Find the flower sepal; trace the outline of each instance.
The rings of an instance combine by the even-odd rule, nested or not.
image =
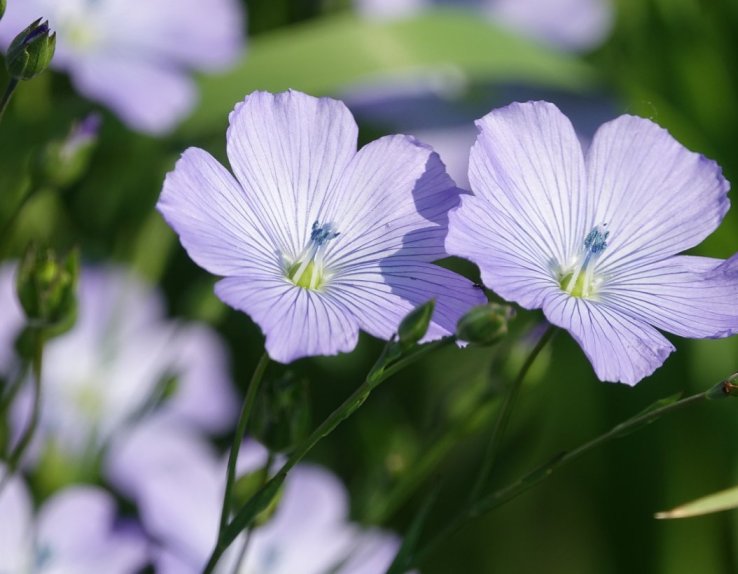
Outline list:
[[[9,46],[6,57],[7,69],[11,76],[17,80],[29,80],[40,74],[47,69],[54,55],[56,43],[56,33],[51,31],[47,22],[39,18],[18,35]]]

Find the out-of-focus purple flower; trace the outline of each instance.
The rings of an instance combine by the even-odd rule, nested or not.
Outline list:
[[[226,303],[249,314],[266,334],[266,347],[272,359],[287,363],[301,357],[346,352],[356,347],[359,328],[381,339],[390,339],[402,318],[414,307],[435,297],[436,311],[427,336],[429,340],[454,332],[457,318],[483,298],[470,281],[431,262],[447,255],[443,247],[449,209],[458,204],[460,191],[448,176],[437,154],[410,136],[384,137],[357,151],[357,127],[348,109],[340,102],[291,91],[275,95],[256,91],[232,112],[227,137],[227,151],[236,179],[205,151],[190,147],[167,177],[158,206],[192,258],[208,271],[226,277],[216,285],[216,293]]]
[[[111,448],[108,467],[111,479],[138,504],[144,527],[161,545],[157,560],[159,574],[193,574],[202,570],[215,543],[224,485],[226,464],[192,434],[160,421],[150,421],[117,440]],[[288,476],[277,510],[269,522],[254,531],[244,558],[237,569],[243,536],[236,540],[219,564],[218,573],[300,574],[383,574],[396,554],[399,542],[395,536],[376,530],[364,529],[347,521],[348,503],[345,488],[331,473],[312,465],[298,465]],[[238,474],[257,471],[267,463],[267,452],[261,445],[247,439],[239,456]]]
[[[44,354],[43,391],[38,439],[51,441],[56,449],[69,456],[79,457],[102,446],[115,431],[144,415],[160,394],[167,394],[156,409],[160,416],[181,420],[210,432],[219,432],[227,428],[234,418],[234,393],[231,387],[223,344],[212,331],[202,325],[182,324],[166,320],[163,302],[159,294],[140,280],[121,268],[84,268],[80,279],[78,322],[70,332],[47,343]],[[0,343],[10,346],[22,323],[18,316],[11,267],[0,268],[0,300],[2,317],[11,316],[11,324],[0,329]],[[25,427],[31,395],[29,391],[17,398],[14,420],[18,427]],[[163,393],[167,380],[174,381],[174,387]],[[12,367],[10,358],[4,366],[8,374]]]
[[[611,30],[614,18],[612,0],[355,0],[357,8],[362,15],[372,18],[400,18],[415,15],[425,8],[435,5],[440,5],[481,9],[494,20],[508,27],[546,43],[568,50],[586,50],[597,46],[604,40]]]
[[[132,574],[139,571],[148,561],[147,543],[137,530],[130,528],[117,528],[115,522],[115,503],[111,496],[101,489],[90,487],[74,487],[61,491],[45,502],[35,515],[30,495],[21,478],[14,476],[9,479],[0,493],[0,572],[12,574],[18,573],[51,574],[70,572],[77,574]],[[0,466],[0,480],[6,470]]]
[[[552,103],[533,102],[496,109],[477,122],[479,134],[471,153],[469,177],[475,196],[464,196],[461,206],[450,214],[450,228],[446,244],[450,253],[468,258],[479,265],[484,283],[503,297],[529,309],[541,308],[550,322],[569,331],[585,351],[600,379],[634,385],[661,365],[674,348],[657,329],[692,338],[721,338],[738,332],[738,281],[724,272],[723,260],[677,255],[697,245],[718,226],[728,208],[728,185],[716,163],[684,148],[663,129],[646,119],[624,115],[599,127],[585,156],[570,122]]]
[[[233,63],[243,47],[243,17],[241,3],[236,0],[99,0],[92,2],[85,0],[22,0],[10,2],[0,29],[0,44],[6,49],[16,33],[41,16],[47,19],[57,34],[57,44],[52,66],[68,72],[75,86],[82,94],[109,107],[131,127],[140,131],[157,134],[169,131],[191,111],[197,99],[196,87],[190,76],[190,71],[212,71],[219,70]]]

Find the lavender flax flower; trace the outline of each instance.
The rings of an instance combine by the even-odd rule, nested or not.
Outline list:
[[[474,195],[463,198],[460,207],[451,213],[446,247],[450,253],[470,259],[480,267],[484,283],[504,298],[529,309],[541,308],[550,322],[569,331],[587,354],[599,379],[633,385],[658,368],[675,348],[657,329],[692,338],[726,337],[738,331],[738,280],[721,260],[678,254],[695,246],[716,229],[730,205],[726,196],[729,186],[716,163],[684,148],[663,129],[647,119],[624,115],[599,127],[585,155],[569,120],[552,103],[517,103],[493,111],[477,122],[479,133],[471,153],[469,176]]]
[[[55,68],[69,73],[73,83],[80,93],[111,108],[127,125],[136,130],[156,134],[168,132],[191,111],[197,100],[195,83],[190,77],[189,70],[216,71],[233,64],[243,45],[243,20],[241,4],[238,0],[81,0],[12,0],[0,27],[0,46],[7,48],[15,35],[37,18],[47,18],[51,27],[57,34],[56,52],[51,64]]]
[[[359,328],[381,339],[390,339],[403,316],[415,306],[435,297],[437,308],[426,339],[432,339],[453,333],[460,314],[483,299],[470,281],[431,262],[447,256],[443,245],[447,230],[447,211],[459,202],[459,193],[436,153],[409,136],[387,136],[369,144],[357,152],[357,127],[348,109],[340,102],[291,91],[274,95],[260,91],[250,95],[232,111],[227,138],[227,152],[235,178],[204,150],[189,148],[166,179],[158,207],[194,261],[212,273],[226,277],[216,285],[216,294],[226,303],[249,314],[266,335],[266,347],[271,358],[286,363],[301,357],[351,351],[356,346]]]
[[[117,528],[115,522],[115,502],[107,492],[95,487],[74,487],[61,491],[45,502],[34,517],[33,504],[27,488],[21,478],[15,476],[10,478],[0,493],[0,572],[7,574],[33,573],[38,574],[56,574],[67,572],[78,574],[135,574],[148,562],[147,543],[135,528]],[[0,465],[0,481],[6,470]]]

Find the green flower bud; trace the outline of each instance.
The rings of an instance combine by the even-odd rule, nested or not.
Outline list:
[[[46,70],[54,54],[56,39],[56,33],[51,33],[47,22],[38,19],[17,36],[13,41],[8,49],[6,56],[6,63],[8,71],[12,77],[18,80],[29,80]]]
[[[406,348],[410,347],[422,339],[427,332],[434,310],[435,304],[435,300],[430,300],[414,309],[404,317],[399,326],[398,331],[398,335],[400,346]]]
[[[514,310],[509,306],[493,303],[490,303],[473,308],[460,319],[457,325],[457,337],[461,340],[484,346],[494,344],[504,337],[508,331],[508,324],[515,314]]]
[[[49,142],[36,159],[36,165],[38,172],[38,179],[55,187],[66,187],[78,181],[88,168],[91,156],[97,144],[100,124],[100,116],[96,114],[91,114],[82,121],[74,125],[67,136],[63,139]]]
[[[232,498],[234,510],[238,509],[248,502],[251,498],[266,482],[268,478],[266,467],[259,470],[245,474],[236,479],[233,489],[233,496]],[[256,516],[254,523],[257,527],[267,523],[276,511],[281,500],[283,490],[282,486],[277,494],[266,508]]]
[[[76,316],[76,289],[79,273],[79,256],[75,250],[61,261],[51,250],[40,250],[31,244],[26,251],[18,269],[16,284],[19,301],[27,317],[30,326],[47,329],[50,336],[58,335],[72,327]]]

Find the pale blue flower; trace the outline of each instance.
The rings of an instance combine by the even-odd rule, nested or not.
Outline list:
[[[511,105],[494,111],[477,122],[479,134],[471,153],[469,177],[474,196],[463,197],[461,206],[450,214],[449,234],[446,243],[449,253],[470,259],[480,267],[484,283],[504,298],[529,309],[541,308],[550,322],[569,331],[582,347],[600,379],[635,384],[658,368],[675,348],[657,329],[692,338],[726,337],[738,331],[738,278],[733,276],[734,262],[678,254],[697,245],[718,227],[729,206],[727,195],[729,186],[716,163],[684,148],[659,126],[646,119],[624,115],[601,126],[585,154],[568,119],[552,103],[536,102]]]
[[[357,344],[359,329],[386,340],[394,334],[402,318],[415,306],[435,298],[437,307],[426,339],[434,339],[453,333],[459,316],[484,299],[468,280],[431,262],[448,256],[444,248],[448,210],[458,204],[460,194],[437,155],[430,148],[407,136],[386,136],[357,151],[357,127],[348,109],[340,102],[292,91],[274,95],[260,91],[249,96],[232,112],[227,137],[227,152],[235,178],[209,154],[193,147],[187,150],[165,181],[158,207],[192,258],[209,272],[226,277],[216,285],[216,294],[229,305],[250,315],[266,335],[266,347],[272,359],[287,363],[301,357],[351,351]]]

